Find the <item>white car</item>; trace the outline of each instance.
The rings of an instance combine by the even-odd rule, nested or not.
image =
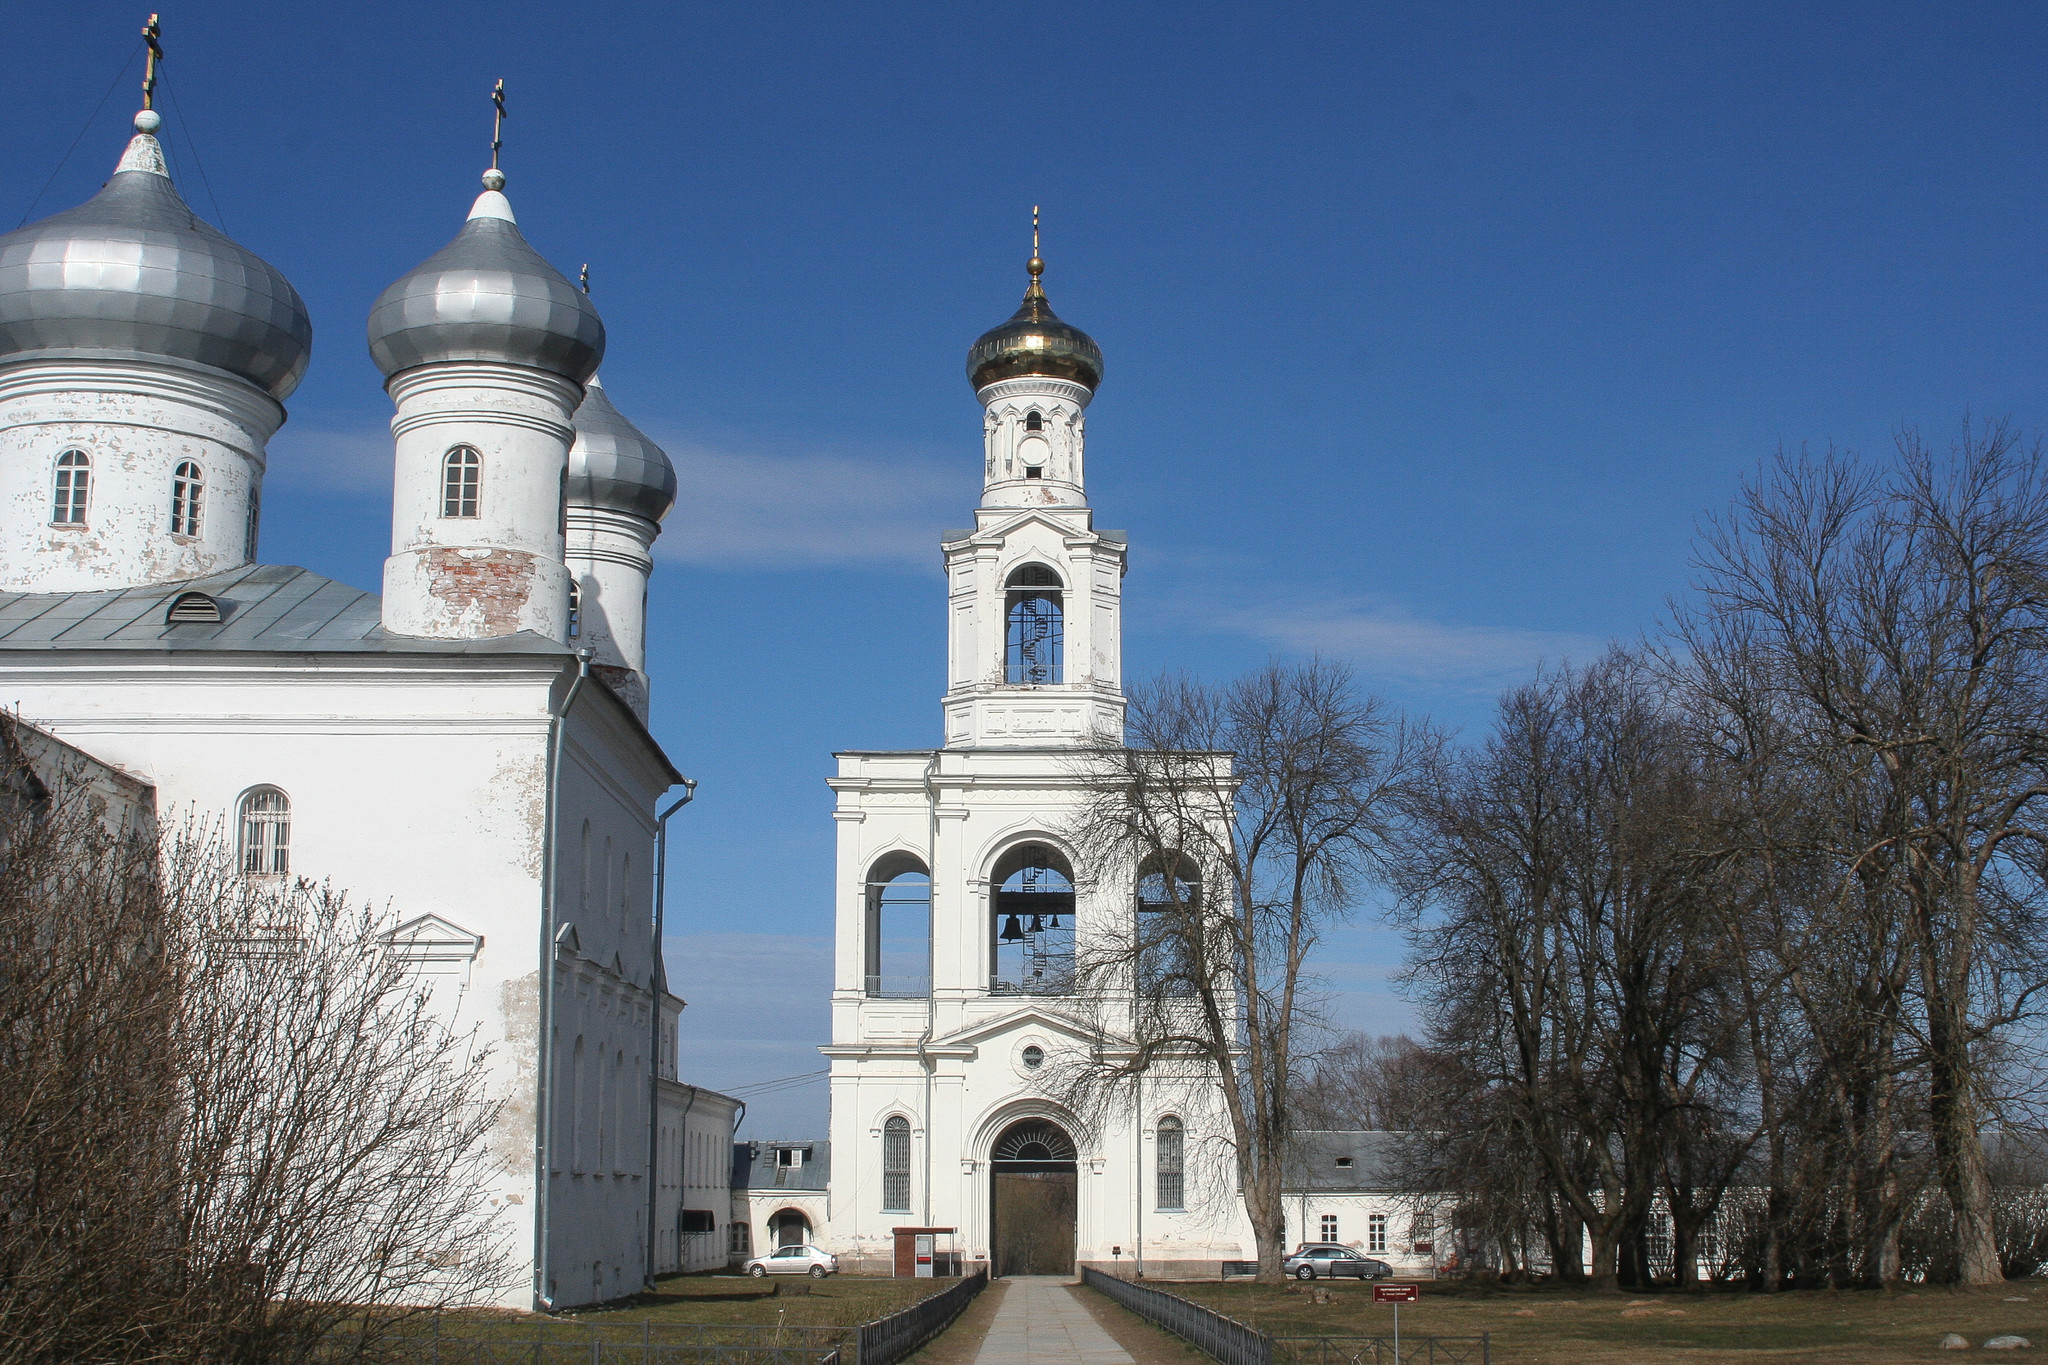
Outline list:
[[[768,1255],[751,1259],[743,1267],[747,1274],[758,1277],[770,1274],[807,1274],[815,1278],[822,1278],[839,1270],[838,1258],[811,1245],[800,1244],[778,1248]]]

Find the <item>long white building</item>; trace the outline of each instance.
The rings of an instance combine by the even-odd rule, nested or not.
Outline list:
[[[653,1271],[723,1260],[732,1106],[677,1082],[672,998],[660,977],[653,905],[657,801],[682,778],[648,731],[644,612],[650,548],[677,491],[670,461],[608,403],[595,379],[607,340],[597,310],[523,239],[495,167],[447,247],[400,277],[371,308],[368,341],[393,403],[394,502],[382,597],[259,556],[266,446],[310,360],[312,329],[303,301],[281,273],[192,214],[173,185],[147,108],[112,177],[91,201],[0,238],[0,688],[25,719],[156,787],[161,806],[227,816],[246,876],[325,880],[397,913],[393,947],[413,958],[453,1020],[491,1042],[504,1113],[494,1140],[496,1205],[522,1267],[507,1303],[565,1308],[636,1291]]]

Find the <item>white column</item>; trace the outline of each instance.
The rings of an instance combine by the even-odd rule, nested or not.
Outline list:
[[[581,386],[559,375],[520,366],[477,361],[428,364],[393,375],[387,386],[398,410],[392,424],[396,452],[392,547],[384,572],[383,623],[400,635],[449,639],[493,638],[529,631],[567,643],[570,575],[565,563],[564,488],[573,412],[582,399]],[[443,516],[445,457],[458,446],[474,449],[481,459],[476,516]]]

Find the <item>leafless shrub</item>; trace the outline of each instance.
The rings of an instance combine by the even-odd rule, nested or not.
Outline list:
[[[380,936],[389,924],[325,886],[244,877],[216,827],[194,819],[155,839],[117,828],[79,782],[60,776],[41,799],[0,811],[0,1165],[0,1361],[273,1361],[374,1354],[385,1332],[408,1313],[486,1296],[506,1275],[488,1197],[485,1137],[493,1117],[481,1051],[439,1021]]]

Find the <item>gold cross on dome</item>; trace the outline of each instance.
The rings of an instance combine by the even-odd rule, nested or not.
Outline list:
[[[160,40],[161,33],[158,14],[152,12],[147,23],[141,31],[147,47],[145,74],[143,83],[144,109],[153,109],[153,96],[157,83],[157,66],[163,59],[163,51]]]

